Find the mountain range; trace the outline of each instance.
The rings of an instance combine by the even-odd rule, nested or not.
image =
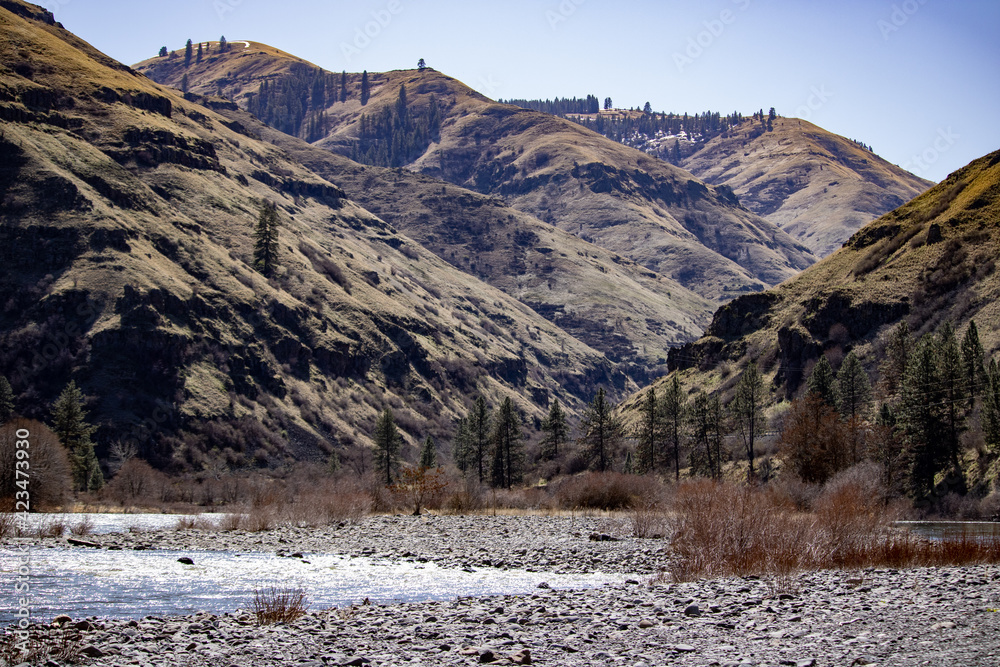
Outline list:
[[[142,455],[163,468],[280,463],[339,452],[363,467],[367,440],[380,410],[392,406],[407,440],[447,439],[472,398],[514,396],[524,415],[539,420],[554,397],[577,416],[599,385],[622,400],[682,360],[674,348],[720,326],[717,306],[743,294],[729,309],[769,298],[762,291],[795,277],[865,215],[885,212],[923,182],[874,158],[854,155],[816,127],[780,118],[772,134],[747,140],[739,166],[713,167],[710,155],[735,150],[739,137],[718,137],[686,158],[693,173],[561,117],[495,102],[433,69],[333,74],[275,48],[253,42],[207,43],[189,61],[181,51],[125,67],[58,25],[49,11],[17,0],[0,0],[0,154],[0,254],[7,269],[0,280],[0,372],[11,379],[21,413],[40,419],[68,379],[82,385],[103,446],[119,438],[139,441]],[[278,270],[267,279],[253,267],[254,226],[265,202],[276,203],[280,224]],[[783,178],[807,181],[788,193],[773,185]],[[834,222],[801,214],[807,205],[829,213]],[[704,337],[683,355],[702,354]]]

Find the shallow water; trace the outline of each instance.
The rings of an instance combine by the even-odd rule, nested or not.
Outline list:
[[[560,575],[512,570],[485,569],[473,572],[441,568],[432,563],[402,562],[385,559],[306,553],[304,559],[280,557],[272,553],[219,551],[112,551],[106,550],[32,547],[30,573],[32,618],[45,621],[63,613],[75,618],[93,616],[138,619],[148,615],[161,616],[205,611],[217,614],[250,608],[254,589],[269,586],[302,588],[312,610],[358,603],[368,597],[372,603],[442,600],[465,596],[531,593],[545,580],[552,588],[588,588],[623,579],[621,575],[598,573],[582,575]],[[14,548],[0,549],[1,586],[6,589],[0,599],[11,601],[0,610],[0,626],[13,621],[14,577],[21,560]],[[184,565],[177,561],[182,555],[192,558],[194,565]]]
[[[67,534],[72,527],[85,522],[89,523],[91,533],[99,534],[119,532],[173,529],[181,518],[203,517],[213,521],[226,515],[219,513],[209,513],[194,515],[147,513],[132,514],[116,513],[33,513],[28,515],[28,525],[33,528],[61,523],[65,526]],[[22,516],[18,514],[19,521]]]
[[[955,538],[965,536],[978,539],[1000,539],[1000,523],[990,522],[942,521],[900,521],[895,524],[918,536],[933,539]]]

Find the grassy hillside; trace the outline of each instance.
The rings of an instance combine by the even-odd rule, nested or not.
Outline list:
[[[852,141],[826,131],[807,121],[778,117],[773,123],[773,131],[763,132],[759,124],[749,121],[710,140],[680,162],[683,167],[708,183],[731,187],[744,206],[780,227],[821,257],[829,255],[863,225],[908,201],[933,185],[891,164]]]
[[[796,393],[820,354],[826,354],[835,365],[849,350],[854,350],[872,372],[882,360],[889,332],[904,319],[915,336],[934,331],[947,320],[953,323],[960,335],[970,320],[975,319],[987,356],[1000,352],[1000,277],[995,270],[1000,242],[1000,150],[976,160],[925,193],[860,229],[839,251],[779,287],[764,293],[742,297],[720,308],[702,339],[671,352],[671,363],[688,386],[728,392],[738,378],[740,370],[751,360],[757,360],[771,382],[773,402]]]
[[[143,456],[163,466],[276,465],[289,458],[324,458],[329,451],[366,443],[378,412],[392,406],[408,439],[450,434],[451,422],[478,392],[495,399],[511,393],[527,415],[540,415],[553,395],[577,411],[598,382],[623,392],[629,381],[607,359],[509,296],[444,262],[350,199],[341,188],[299,164],[286,152],[257,138],[242,125],[194,103],[101,54],[30,5],[6,0],[0,6],[0,155],[0,256],[6,269],[0,280],[0,372],[12,380],[20,413],[47,418],[48,405],[71,378],[84,388],[102,448],[117,438],[138,440]],[[278,272],[267,280],[252,268],[253,229],[260,203],[276,202],[281,223]]]
[[[482,193],[502,197],[507,204],[674,280],[707,298],[717,301],[779,283],[815,261],[813,255],[783,232],[737,204],[728,189],[715,190],[680,169],[601,136],[567,120],[491,101],[460,83],[429,68],[369,75],[371,98],[361,105],[358,74],[348,75],[348,101],[329,101],[329,92],[307,100],[297,135],[310,139],[317,122],[326,130],[313,143],[344,155],[359,155],[359,146],[375,151],[391,164],[402,158],[409,168]],[[153,58],[135,66],[158,81],[177,86],[186,73],[191,91],[202,93],[222,93],[261,116],[271,113],[259,104],[262,94],[277,105],[273,91],[317,81],[338,81],[340,76],[304,69],[300,61],[276,55],[273,50],[251,43],[250,49],[235,49],[186,68],[180,59]],[[430,117],[432,107],[440,117],[439,127],[398,133],[396,137],[372,134],[372,128],[396,110],[401,86],[406,86],[407,113],[415,122]]]
[[[267,127],[245,112],[209,99],[219,113],[246,126],[266,140],[278,145],[317,174],[335,180],[358,202],[448,262],[505,291],[605,355],[640,383],[665,372],[667,350],[700,335],[709,321],[710,303],[682,286],[624,258],[505,205],[499,198],[482,195],[413,172],[361,165]]]

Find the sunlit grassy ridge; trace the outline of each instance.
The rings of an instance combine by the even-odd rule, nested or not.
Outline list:
[[[755,359],[772,382],[772,399],[776,402],[795,393],[820,353],[843,355],[853,348],[872,372],[880,363],[889,331],[903,319],[916,335],[934,331],[948,319],[960,332],[974,318],[988,358],[1000,349],[1000,282],[995,265],[1000,242],[1000,152],[994,152],[970,163],[927,192],[862,228],[836,253],[771,291],[735,300],[719,309],[704,337],[671,353],[686,386],[711,390],[731,390],[743,366]]]
[[[933,184],[891,164],[852,141],[828,132],[806,120],[778,117],[771,132],[752,132],[758,124],[750,122],[712,139],[682,160],[681,165],[709,183],[729,185],[748,208],[775,224],[811,249],[817,256],[824,257],[834,251],[864,224],[923,192]]]
[[[486,194],[501,196],[508,205],[631,260],[710,299],[722,299],[779,283],[814,261],[813,255],[783,232],[680,169],[608,139],[564,119],[496,103],[457,81],[431,69],[370,74],[371,99],[362,107],[359,97],[360,75],[348,74],[348,101],[323,104],[322,110],[328,130],[315,144],[349,156],[359,135],[362,114],[372,118],[396,103],[401,85],[406,87],[408,105],[415,113],[428,107],[432,94],[442,113],[440,135],[407,168]],[[203,63],[186,69],[191,90],[201,93],[221,91],[245,108],[264,80],[272,84],[308,74],[297,59],[284,58],[252,43],[250,49],[231,51],[226,64]],[[180,59],[153,58],[135,66],[160,81],[178,86],[185,69]]]
[[[247,129],[110,60],[58,26],[0,9],[0,94],[3,117],[0,180],[4,312],[0,366],[14,386],[20,412],[47,419],[47,405],[71,377],[85,389],[102,446],[117,437],[135,437],[142,445],[141,455],[162,466],[277,464],[289,458],[324,458],[330,449],[365,444],[377,412],[392,405],[407,438],[445,437],[471,394],[513,395],[527,415],[540,415],[553,395],[576,411],[597,382],[623,391],[630,383],[603,355],[562,331],[526,306],[433,255],[350,199],[339,186],[303,167],[286,152],[254,137]],[[278,271],[269,281],[252,268],[253,229],[261,200],[276,202],[281,223]]]

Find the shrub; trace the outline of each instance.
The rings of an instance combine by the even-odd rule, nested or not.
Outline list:
[[[663,487],[654,477],[646,477],[609,472],[592,472],[563,480],[558,485],[555,493],[559,507],[566,509],[590,509],[613,510],[629,509],[642,500],[654,500]]]
[[[260,589],[255,589],[252,607],[258,625],[293,622],[305,614],[308,606],[304,592],[298,588],[280,588],[272,586]]]
[[[638,538],[663,538],[669,531],[669,526],[666,518],[661,508],[655,502],[644,502],[633,508],[630,515],[631,536]]]
[[[165,484],[162,473],[155,470],[143,459],[132,458],[123,463],[118,472],[107,487],[106,491],[110,497],[123,506],[136,504],[137,502],[162,501],[162,489]]]
[[[671,568],[676,579],[683,580],[699,576],[719,576],[767,573],[786,574],[798,568],[809,555],[809,546],[806,539],[809,525],[808,519],[783,511],[765,494],[751,487],[696,479],[678,486],[669,504],[673,550],[679,558]]]
[[[89,535],[93,532],[94,526],[93,522],[89,516],[86,516],[69,527],[69,532],[75,536],[84,536]]]
[[[834,477],[815,500],[815,513],[805,514],[790,507],[783,495],[745,486],[701,480],[679,484],[668,505],[668,524],[671,528],[674,557],[669,570],[677,581],[706,576],[770,574],[780,581],[802,569],[939,566],[1000,562],[1000,538],[977,538],[966,534],[937,540],[925,540],[893,526],[894,512],[883,503],[879,470],[873,464],[861,464]]]
[[[64,502],[71,489],[71,478],[69,462],[65,451],[57,437],[48,427],[37,421],[17,418],[0,427],[0,510],[11,511],[15,509],[15,493],[21,490],[16,483],[25,479],[16,477],[16,462],[26,460],[29,464],[28,474],[31,510],[55,507]],[[30,433],[28,448],[17,448],[17,431],[24,429]],[[29,453],[18,459],[18,451],[25,451]]]

